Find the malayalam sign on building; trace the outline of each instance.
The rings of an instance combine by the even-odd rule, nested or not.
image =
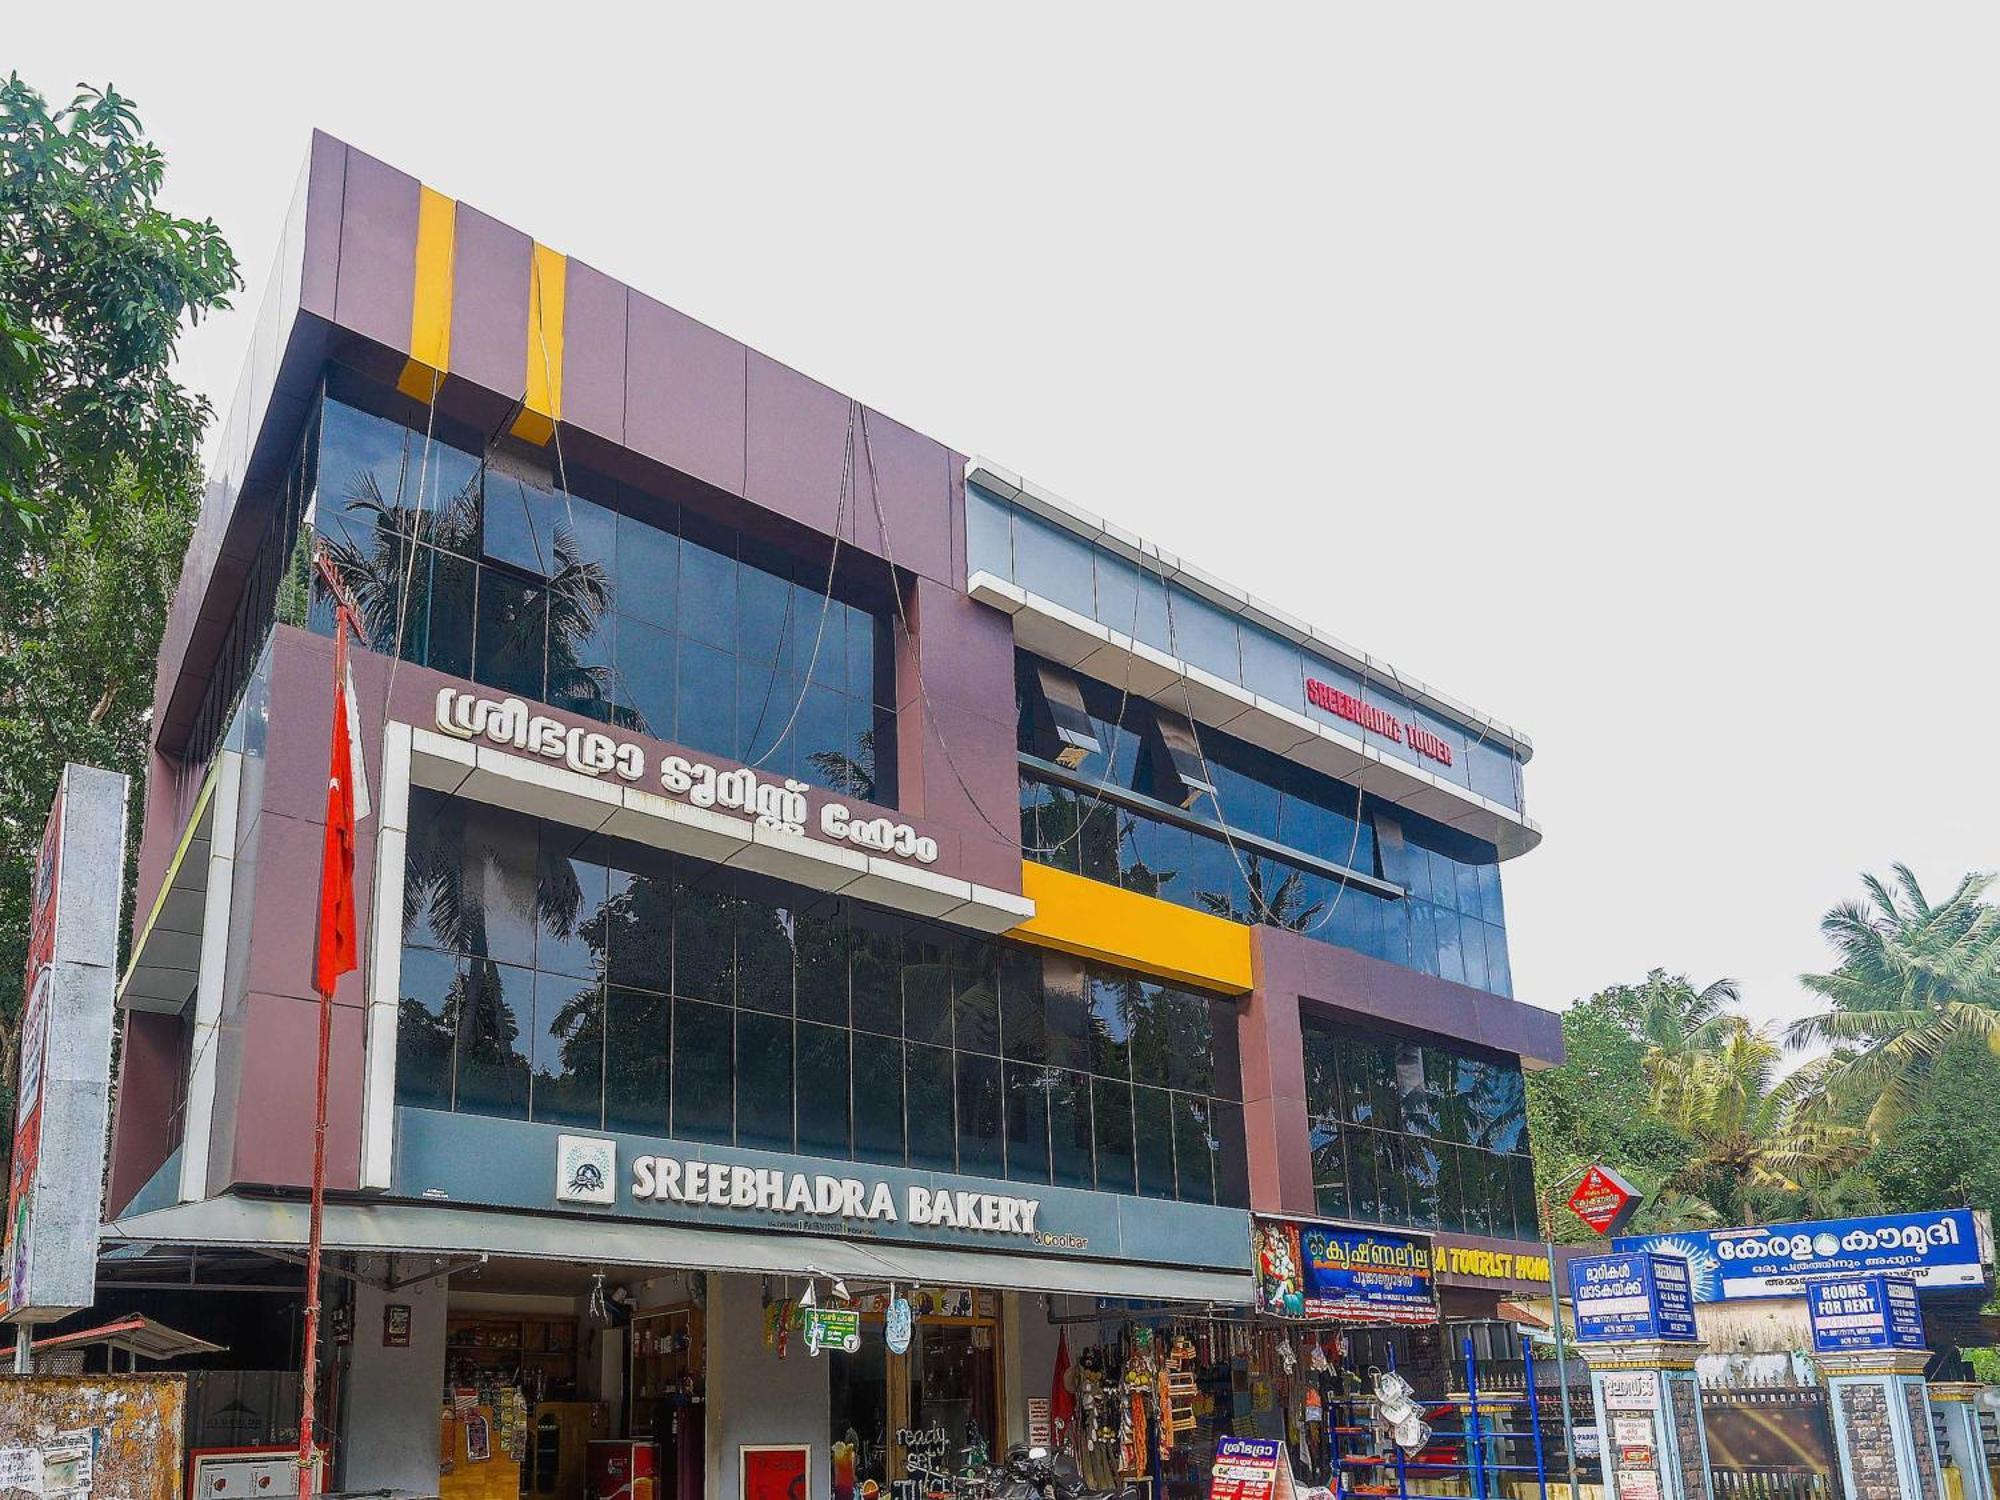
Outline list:
[[[1631,1340],[1693,1343],[1697,1337],[1687,1266],[1677,1257],[1640,1251],[1580,1257],[1569,1262],[1569,1275],[1578,1339],[1583,1342]]]
[[[1433,1246],[1428,1237],[1314,1222],[1254,1217],[1252,1231],[1259,1309],[1276,1317],[1374,1324],[1430,1325],[1439,1321],[1434,1280]]]
[[[1621,1238],[1613,1242],[1618,1250],[1647,1250],[1680,1256],[1688,1260],[1696,1302],[1762,1297],[1801,1297],[1812,1279],[1887,1274],[1908,1277],[1921,1292],[1984,1287],[1993,1258],[1990,1226],[1985,1213],[1965,1208],[1918,1213]]]
[[[1883,1349],[1925,1350],[1927,1346],[1915,1284],[1907,1278],[1874,1275],[1865,1277],[1835,1278],[1811,1282],[1806,1290],[1814,1350],[1820,1353]]]
[[[0,1318],[29,1324],[53,1320],[93,1303],[107,1122],[118,922],[125,849],[126,777],[73,763],[64,767],[33,876],[20,1034],[13,1147],[4,1238],[0,1245]]]

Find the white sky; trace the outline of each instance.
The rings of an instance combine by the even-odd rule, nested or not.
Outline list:
[[[1977,5],[1506,5],[1163,9],[1155,6],[833,7],[598,21],[594,7],[16,6],[3,63],[54,95],[81,79],[118,85],[168,154],[170,204],[221,223],[252,280],[240,308],[186,340],[183,378],[226,401],[311,126],[317,125],[967,452],[985,453],[1530,732],[1529,805],[1548,839],[1506,871],[1517,991],[1551,1007],[1655,965],[1744,979],[1759,1017],[1798,1011],[1797,972],[1822,965],[1819,913],[1899,857],[1939,890],[1997,856],[1991,613],[2000,368],[2000,92],[1992,85],[2000,11]]]

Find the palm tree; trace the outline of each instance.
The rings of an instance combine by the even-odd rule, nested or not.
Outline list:
[[[1865,1123],[1866,1134],[1879,1141],[1912,1106],[1939,1055],[1956,1042],[1975,1039],[2000,1053],[2000,909],[1981,900],[1994,876],[1967,873],[1944,903],[1931,903],[1908,866],[1897,864],[1892,884],[1872,875],[1863,876],[1869,899],[1842,903],[1824,915],[1820,928],[1840,959],[1830,973],[1801,975],[1801,984],[1828,1003],[1826,1009],[1792,1023],[1784,1038],[1791,1047],[1830,1046],[1835,1050],[1818,1076],[1821,1108],[1872,1101]]]
[[[1698,1061],[1723,1042],[1729,1031],[1729,1010],[1741,1000],[1740,986],[1736,980],[1723,977],[1696,991],[1686,978],[1654,968],[1627,998],[1628,1022],[1647,1047],[1643,1065],[1651,1086],[1648,1105],[1657,1116],[1685,1129],[1685,1119],[1697,1105],[1693,1074]]]
[[[1673,1082],[1667,1092],[1673,1114],[1662,1116],[1696,1143],[1696,1155],[1662,1184],[1662,1195],[1676,1194],[1710,1211],[1717,1221],[1754,1223],[1756,1193],[1799,1194],[1861,1158],[1868,1144],[1859,1131],[1831,1119],[1814,1105],[1823,1085],[1826,1059],[1809,1064],[1780,1080],[1776,1074],[1784,1051],[1777,1040],[1739,1015],[1711,1015],[1696,1022],[1701,1041],[1666,1055]],[[1690,1217],[1710,1217],[1696,1208]]]
[[[1197,898],[1210,913],[1238,922],[1276,926],[1296,931],[1308,931],[1324,907],[1324,901],[1308,901],[1305,873],[1293,868],[1273,883],[1271,872],[1285,868],[1253,852],[1242,861],[1247,889],[1247,905],[1239,906],[1233,893],[1225,891],[1197,891]]]

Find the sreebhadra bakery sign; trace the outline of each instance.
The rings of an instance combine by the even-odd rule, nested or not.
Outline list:
[[[1040,1199],[908,1182],[899,1195],[888,1181],[641,1153],[632,1159],[626,1194],[634,1201],[743,1211],[746,1215],[840,1222],[845,1227],[903,1223],[918,1227],[1017,1235],[1039,1245],[1052,1240],[1038,1229]],[[601,1138],[564,1135],[558,1138],[555,1194],[558,1202],[615,1207],[618,1197],[615,1142]]]
[[[727,769],[679,755],[662,756],[653,778],[658,791],[696,807],[744,813],[774,832],[805,836],[810,823],[817,835],[873,853],[931,864],[938,858],[938,844],[909,825],[883,817],[857,817],[851,807],[839,801],[822,802],[815,820],[811,815],[807,782],[771,777],[746,767]],[[581,775],[639,784],[649,778],[645,747],[606,732],[536,713],[520,698],[491,699],[449,687],[438,690],[434,722],[442,732],[462,740],[483,740],[502,748],[546,759]]]

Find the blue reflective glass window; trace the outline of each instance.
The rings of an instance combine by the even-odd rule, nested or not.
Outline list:
[[[1471,917],[1461,917],[1460,922],[1460,954],[1465,973],[1465,983],[1474,988],[1487,989],[1489,985],[1485,956],[1484,924]]]
[[[1017,511],[1014,517],[1014,542],[1016,579],[1025,590],[1063,606],[1087,618],[1096,618],[1092,546],[1080,537],[1033,516]]]
[[[1043,1064],[1048,1058],[1047,1030],[1042,1001],[1042,968],[1039,954],[1009,945],[1001,950],[999,976],[1002,1048],[1004,1056],[1028,1063]]]
[[[1236,1100],[1242,1098],[1242,1087],[1238,1031],[1243,1007],[1235,1000],[1216,997],[1209,1000],[1210,1020],[1211,1075],[1210,1092],[1225,1099]]]
[[[627,988],[663,992],[671,985],[674,968],[674,880],[664,853],[655,860],[635,860],[626,852],[619,852],[623,864],[644,864],[646,868],[611,873],[610,898],[604,907],[604,939],[610,982]]]
[[[953,1056],[949,1049],[912,1043],[905,1046],[906,1109],[909,1166],[945,1171],[953,1171],[955,1126]]]
[[[1413,967],[1423,973],[1435,976],[1439,971],[1436,930],[1436,911],[1427,901],[1410,900],[1403,903],[1407,908],[1410,949]]]
[[[950,958],[943,931],[915,925],[905,937],[902,964],[903,1006],[903,1031],[910,1040],[949,1046],[952,1040],[952,993]]]
[[[737,615],[735,649],[746,664],[768,677],[774,670],[785,675],[804,668],[804,659],[794,655],[793,622],[795,591],[788,579],[746,564],[736,572],[736,597],[731,606]],[[689,626],[689,632],[709,641],[715,637]]]
[[[1138,1086],[1133,1089],[1133,1128],[1139,1192],[1143,1197],[1173,1198],[1176,1192],[1172,1096],[1163,1089]]]
[[[1134,565],[1099,548],[1094,550],[1096,577],[1096,619],[1108,629],[1127,636],[1135,636],[1141,619],[1139,602],[1140,574]]]
[[[601,1129],[605,1023],[604,997],[598,981],[542,972],[536,978],[536,1017],[532,1053],[531,1116],[537,1121]]]
[[[528,1050],[532,1040],[534,1005],[534,971],[476,959],[468,965],[465,1001],[459,1012],[456,1042],[456,1107],[470,1113],[525,1120],[528,1114],[530,1069]]]
[[[579,598],[560,578],[552,589],[547,642],[547,701],[562,709],[604,721],[611,721],[622,704],[618,689],[615,616],[598,611],[594,599]]]
[[[1130,1083],[1101,1077],[1092,1080],[1091,1091],[1093,1126],[1095,1138],[1096,1186],[1099,1191],[1134,1193],[1136,1189],[1136,1162],[1134,1150],[1132,1090]]]
[[[672,1134],[679,1139],[729,1145],[733,1134],[734,1079],[733,1011],[726,1007],[682,999],[674,1002],[673,1033]]]
[[[1000,1049],[1000,1022],[998,1004],[998,951],[993,944],[979,938],[961,935],[957,940],[952,959],[952,973],[955,1045],[962,1051],[996,1055]]]
[[[575,852],[578,841],[574,832],[546,822],[539,831],[535,911],[538,929],[533,963],[541,971],[596,978],[604,969],[602,917],[608,892],[606,867]]]
[[[1488,971],[1488,987],[1494,993],[1509,997],[1513,995],[1505,929],[1488,924],[1485,931],[1485,937]]]
[[[1437,942],[1438,972],[1441,978],[1457,983],[1466,983],[1464,957],[1460,944],[1460,918],[1451,910],[1440,908],[1436,914],[1435,925]]]
[[[858,714],[859,703],[820,683],[810,683],[805,687],[793,733],[796,745],[795,774],[806,781],[844,791],[854,783],[855,775],[847,754],[850,726]]]
[[[1033,1064],[1005,1063],[1006,1115],[1006,1171],[1009,1179],[1044,1183],[1050,1180],[1049,1096],[1053,1075]]]
[[[730,651],[737,645],[737,559],[688,537],[682,542],[679,610],[680,627],[689,637]]]
[[[811,906],[796,915],[794,936],[798,958],[796,981],[796,1005],[799,1018],[845,1027],[849,1024],[848,968],[848,936],[846,922],[836,903],[826,902]]]
[[[1347,1194],[1352,1214],[1361,1218],[1378,1218],[1384,1208],[1377,1177],[1375,1140],[1376,1132],[1364,1129],[1343,1131],[1347,1162]]]
[[[735,1003],[735,940],[736,904],[731,893],[721,885],[719,872],[708,872],[704,879],[676,884],[674,900],[674,992],[679,996],[726,1005]]]
[[[793,747],[799,743],[799,725],[793,711],[801,689],[792,676],[746,656],[737,658],[735,745],[742,760],[779,778],[798,772],[798,757]]]
[[[852,1052],[854,1155],[858,1160],[900,1165],[904,1159],[904,1070],[903,1045],[900,1040],[854,1034]]]
[[[795,921],[793,912],[782,903],[787,899],[780,891],[764,889],[747,876],[740,891],[737,918],[737,1003],[741,1008],[788,1016],[793,1012],[795,974],[798,956],[794,948]]]
[[[486,559],[510,565],[539,578],[548,579],[556,573],[555,530],[562,504],[551,491],[489,466],[484,483],[483,555]]]
[[[438,872],[452,884],[453,897],[461,906],[454,918],[468,952],[523,966],[533,965],[536,934],[538,835],[534,821],[503,810],[474,804],[466,809],[463,822],[464,838],[457,850],[440,849],[443,859],[455,852],[460,862],[458,872]]]
[[[849,1032],[843,1028],[801,1023],[796,1028],[796,1125],[798,1150],[804,1154],[845,1157],[850,1154],[849,1097]]]
[[[1454,862],[1454,874],[1458,896],[1458,907],[1461,913],[1473,918],[1483,917],[1479,878],[1476,867],[1469,864]]]
[[[1193,1094],[1177,1093],[1172,1096],[1174,1152],[1177,1178],[1176,1196],[1183,1201],[1210,1202],[1214,1200],[1214,1140],[1209,1125],[1210,1104],[1206,1098]]]
[[[1003,578],[1013,579],[1013,569],[1010,507],[976,485],[967,485],[965,493],[968,574],[985,571]]]
[[[902,986],[903,940],[900,926],[891,918],[870,916],[852,925],[850,932],[850,975],[852,1023],[856,1029],[891,1036],[901,1035],[903,1027]]]
[[[1003,1120],[1000,1064],[997,1058],[962,1052],[956,1054],[958,1170],[966,1174],[998,1178],[1004,1173]]]
[[[616,607],[621,613],[643,619],[655,625],[671,628],[677,623],[681,542],[679,535],[622,512],[616,519]]]
[[[1091,1079],[1082,1074],[1049,1069],[1042,1071],[1049,1103],[1052,1181],[1058,1186],[1090,1188],[1095,1182]]]
[[[399,1105],[445,1109],[452,1108],[453,1035],[452,1022],[464,984],[459,961],[453,954],[407,946],[402,952],[398,1000],[396,1098]]]
[[[1516,762],[1510,753],[1492,742],[1480,743],[1476,741],[1468,746],[1466,757],[1469,783],[1472,790],[1503,806],[1519,810],[1520,802]]]
[[[676,738],[676,684],[678,672],[678,642],[669,632],[629,617],[616,621],[617,672],[613,690],[614,722],[635,732],[666,740]]]
[[[1122,1078],[1131,1077],[1132,1012],[1143,1004],[1144,982],[1133,975],[1094,970],[1089,979],[1090,1020],[1090,1069],[1098,1075]]]
[[[1042,997],[1048,1061],[1058,1067],[1083,1069],[1090,1065],[1091,1049],[1090,1004],[1082,965],[1045,955]]]
[[[608,987],[604,1126],[608,1130],[661,1135],[669,1129],[670,1003],[664,996],[614,986]]]
[[[470,561],[429,547],[419,547],[399,564],[391,560],[390,566],[402,568],[402,579],[392,585],[399,594],[407,581],[407,598],[395,622],[389,625],[389,638],[375,643],[385,651],[455,677],[473,676],[478,567]],[[400,644],[394,637],[398,628],[401,632]]]
[[[1440,906],[1454,911],[1458,909],[1457,865],[1445,855],[1434,850],[1425,851],[1430,865],[1434,902]]]
[[[1222,821],[1233,831],[1251,834],[1274,840],[1278,838],[1280,796],[1276,788],[1229,765],[1220,764],[1210,755],[1209,766],[1216,783]]]
[[[1196,835],[1189,842],[1190,863],[1185,882],[1200,908],[1238,920],[1250,920],[1251,907],[1241,871],[1228,845],[1219,838]]]
[[[1213,1105],[1213,1126],[1218,1144],[1216,1155],[1216,1202],[1224,1206],[1245,1208],[1249,1206],[1247,1150],[1243,1110],[1240,1104],[1217,1101]]]
[[[1476,866],[1480,892],[1482,917],[1491,924],[1504,925],[1504,909],[1502,899],[1500,866],[1496,863],[1483,863]]]
[[[528,583],[491,568],[481,569],[474,648],[474,675],[479,681],[502,691],[532,699],[543,699],[548,613],[548,595],[545,585]]]
[[[731,757],[736,755],[736,707],[735,658],[727,652],[691,639],[681,640],[677,728],[674,739],[693,748]]]
[[[1441,1207],[1439,1192],[1439,1152],[1452,1150],[1449,1146],[1440,1147],[1427,1140],[1407,1138],[1402,1142],[1402,1165],[1408,1224],[1423,1228],[1439,1227]]]
[[[347,558],[375,561],[378,508],[394,513],[402,502],[405,452],[411,433],[402,425],[329,400],[322,405],[318,455],[318,482],[312,519],[316,531]],[[413,506],[416,486],[411,484]]]
[[[736,1143],[740,1146],[782,1151],[793,1149],[793,1027],[790,1017],[737,1012]]]

